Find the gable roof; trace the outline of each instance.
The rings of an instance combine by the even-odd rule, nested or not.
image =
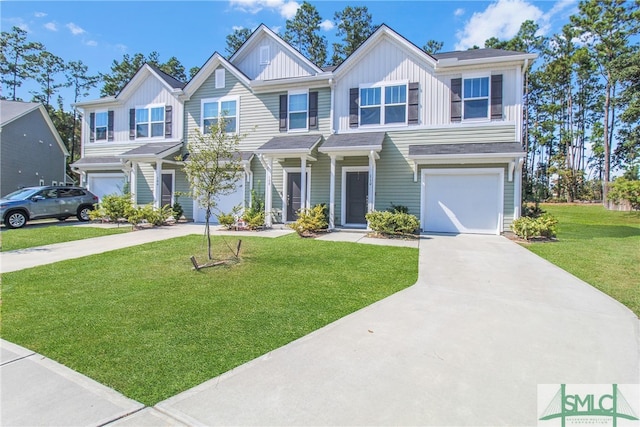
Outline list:
[[[228,71],[234,75],[239,81],[249,88],[250,86],[250,79],[236,67],[219,53],[216,51],[184,87],[184,94],[188,100],[195,92],[211,75],[219,66],[223,66]]]
[[[19,118],[38,110],[49,128],[52,135],[58,144],[64,155],[69,156],[69,153],[51,119],[48,113],[43,105],[38,103],[28,103],[17,101],[0,100],[0,127],[4,126],[18,119]]]
[[[517,61],[525,61],[537,58],[537,54],[506,50],[491,48],[483,48],[481,49],[471,49],[464,51],[456,51],[440,53],[434,55],[438,62],[438,67],[444,67],[491,61],[492,62]]]
[[[147,64],[150,68],[156,72],[160,78],[164,80],[168,85],[175,89],[181,89],[187,84],[179,80],[167,73],[162,70],[158,67],[152,64]]]
[[[288,51],[299,60],[306,65],[310,67],[317,73],[321,73],[322,69],[312,62],[301,53],[273,31],[263,24],[260,24],[256,30],[251,35],[229,59],[230,63],[235,63],[243,59],[255,46],[263,35],[272,39],[277,43],[281,45],[284,49]]]

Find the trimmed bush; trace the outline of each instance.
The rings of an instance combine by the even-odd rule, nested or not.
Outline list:
[[[90,219],[95,220],[107,220],[111,222],[118,222],[127,219],[133,208],[130,194],[116,195],[118,194],[104,195],[101,201],[98,205],[96,209],[90,212]]]
[[[537,237],[542,237],[551,238],[556,236],[557,232],[557,219],[550,214],[546,213],[536,218],[528,217],[523,216],[515,220],[511,225],[511,229],[517,236],[526,240]]]
[[[419,221],[416,216],[402,212],[374,211],[366,214],[365,216],[371,229],[377,233],[390,235],[403,234],[412,234],[419,228]]]
[[[145,223],[151,224],[155,226],[160,226],[166,224],[168,219],[173,216],[174,212],[172,206],[166,205],[159,209],[149,204],[131,210],[127,218],[128,222],[135,226]]]
[[[327,208],[325,204],[319,204],[309,209],[300,209],[298,212],[298,217],[295,222],[288,224],[289,227],[297,232],[301,236],[306,237],[323,230],[326,230],[328,226],[328,221]]]

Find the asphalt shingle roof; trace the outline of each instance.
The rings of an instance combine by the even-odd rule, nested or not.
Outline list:
[[[276,136],[260,147],[259,147],[257,151],[267,151],[265,152],[278,151],[286,152],[289,151],[302,151],[306,150],[310,151],[319,143],[322,138],[321,135],[289,135],[285,136]]]
[[[510,56],[523,55],[523,52],[512,51],[492,48],[485,48],[481,49],[473,49],[462,51],[456,51],[433,54],[432,56],[439,60],[453,58],[460,60],[482,59],[499,57]]]
[[[516,142],[510,143],[471,143],[447,144],[409,145],[409,157],[435,155],[479,154],[525,154],[520,144]]]
[[[40,104],[36,103],[31,103],[15,101],[1,100],[0,103],[0,125],[3,125],[24,114],[39,107]]]
[[[122,154],[122,157],[152,156],[157,156],[162,154],[178,146],[182,146],[182,142],[157,142],[155,143],[150,143],[137,147]]]
[[[381,150],[383,141],[385,137],[385,132],[368,132],[366,133],[358,133],[336,134],[331,135],[322,146],[322,150],[325,151],[329,149],[357,149],[361,147],[377,147]]]

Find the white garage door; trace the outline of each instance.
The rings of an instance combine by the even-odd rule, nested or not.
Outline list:
[[[87,188],[93,193],[101,199],[103,196],[113,194],[123,194],[123,190],[125,185],[125,179],[123,174],[90,174],[88,178],[88,183]]]
[[[234,207],[238,205],[242,206],[244,201],[244,188],[243,181],[241,180],[237,182],[235,191],[228,195],[219,197],[217,200],[217,206],[210,219],[210,224],[218,224],[217,216],[220,212],[225,213],[230,213]],[[206,219],[206,212],[204,208],[200,207],[198,203],[194,202],[194,222],[204,223]]]
[[[422,184],[423,188],[421,220],[423,231],[454,233],[500,234],[503,212],[503,169],[442,169],[440,170],[423,170]]]

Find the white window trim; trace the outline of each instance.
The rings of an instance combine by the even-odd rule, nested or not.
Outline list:
[[[44,186],[45,184],[45,183],[44,179],[39,179],[39,186]]]
[[[205,131],[204,120],[205,120],[204,111],[204,105],[210,103],[218,103],[218,119],[220,118],[222,113],[221,104],[222,102],[231,101],[236,101],[236,127],[235,131],[227,134],[238,134],[240,127],[240,100],[239,96],[224,96],[226,97],[207,98],[201,100],[200,115],[200,130],[204,135]]]
[[[399,80],[395,81],[386,81],[369,84],[360,84],[358,88],[358,99],[360,99],[360,89],[379,88],[381,92],[380,114],[380,124],[361,124],[360,113],[362,107],[358,104],[358,119],[359,127],[366,128],[382,128],[393,127],[408,126],[408,111],[409,89],[409,80]],[[400,122],[385,124],[385,108],[388,104],[385,104],[385,87],[400,86],[403,85],[406,87],[405,91],[406,97],[404,105],[405,105],[405,122]],[[389,106],[397,106],[403,104],[389,104]]]
[[[226,72],[224,68],[220,68],[215,70],[215,87],[216,89],[225,88],[226,82]]]
[[[461,93],[460,96],[462,101],[462,105],[461,122],[485,122],[490,121],[491,117],[491,73],[470,73],[462,75]],[[465,102],[466,100],[464,96],[464,88],[465,80],[472,79],[476,79],[479,78],[488,78],[488,96],[486,97],[487,101],[487,117],[482,117],[465,119]],[[480,97],[476,98],[469,98],[468,100],[476,100],[485,99],[485,97]]]
[[[94,128],[90,130],[95,134],[93,135],[95,135],[93,143],[99,143],[108,142],[108,135],[109,123],[108,110],[98,110],[94,112],[95,116],[94,123]],[[107,115],[107,121],[105,134],[105,138],[103,139],[98,139],[97,136],[97,118],[98,114],[103,114],[103,113]]]
[[[292,168],[286,167],[288,168],[283,168],[283,188],[282,195],[283,193],[282,204],[282,218],[283,222],[292,222],[296,220],[294,219],[287,218],[287,214],[288,210],[287,208],[288,190],[288,175],[291,173],[301,173],[302,169],[301,167],[290,167]],[[310,206],[311,186],[311,165],[306,165],[306,206],[303,207],[309,210]]]
[[[135,122],[134,126],[135,134],[136,135],[135,140],[143,141],[148,140],[156,140],[165,137],[164,132],[164,126],[166,118],[166,104],[151,104],[147,105],[137,105],[134,107],[136,111],[135,116]],[[148,131],[150,136],[146,137],[137,137],[137,124],[138,126],[137,117],[137,110],[146,108],[149,112],[149,121],[145,123],[147,123],[149,127]],[[163,121],[162,119],[163,126],[163,130],[162,135],[158,136],[151,136],[151,130],[152,124],[160,122],[155,122],[151,120],[151,109],[152,109],[161,107],[163,108]]]
[[[260,65],[268,65],[270,62],[269,58],[270,56],[270,47],[269,45],[265,45],[260,47]]]
[[[291,133],[308,132],[309,122],[309,92],[308,88],[303,90],[292,90],[288,91],[287,96],[287,131]],[[306,105],[305,103],[306,109],[305,108],[306,115],[305,126],[304,128],[290,129],[291,121],[290,116],[292,112],[290,106],[291,106],[290,97],[293,95],[300,95],[305,94],[307,98]],[[294,111],[294,113],[299,113],[303,111],[301,110],[297,111]]]

